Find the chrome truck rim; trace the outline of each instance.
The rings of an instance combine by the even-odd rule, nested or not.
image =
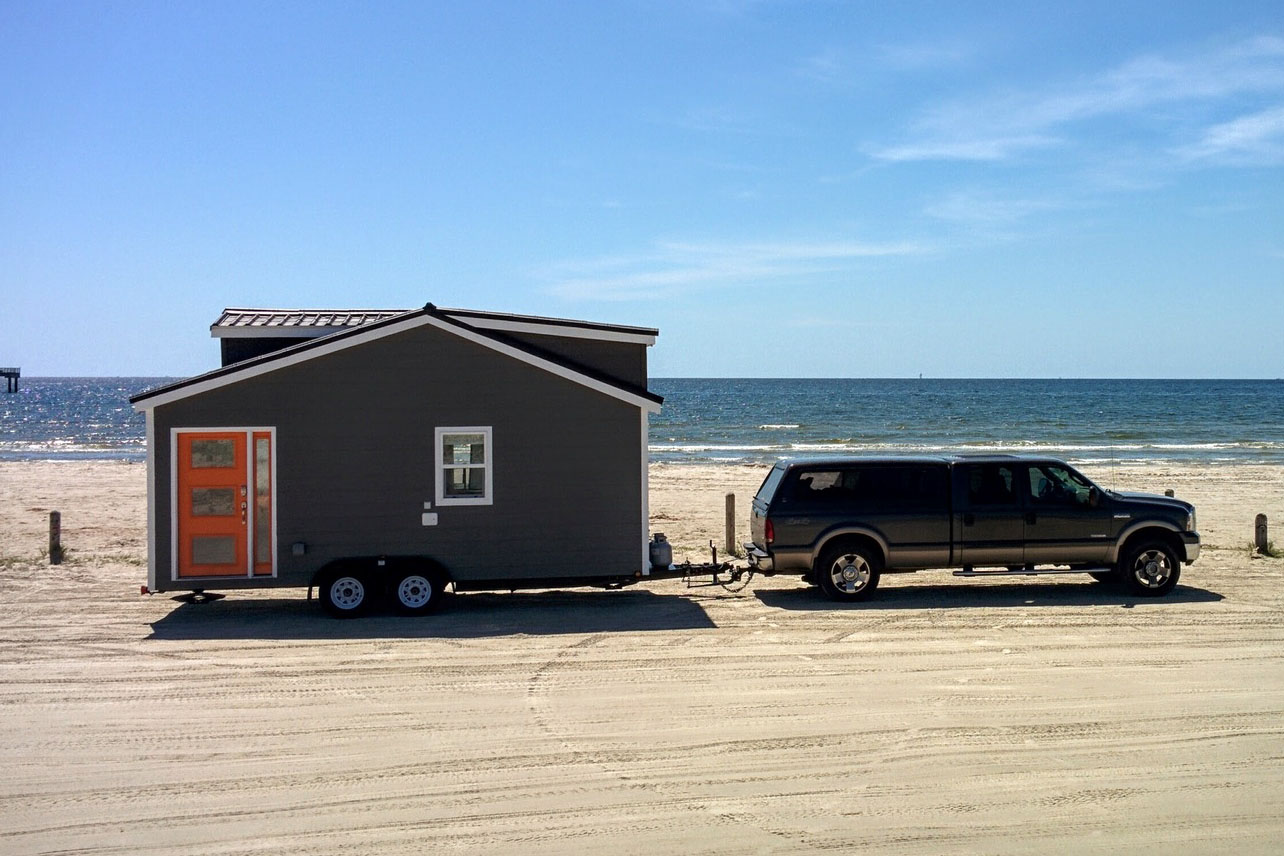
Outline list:
[[[1166,555],[1161,550],[1151,549],[1141,553],[1134,562],[1133,571],[1136,580],[1147,588],[1158,588],[1168,581],[1172,573],[1172,568]]]
[[[835,588],[848,594],[853,594],[860,591],[868,585],[871,577],[872,570],[867,560],[859,554],[847,554],[837,558],[831,567],[830,575]]]

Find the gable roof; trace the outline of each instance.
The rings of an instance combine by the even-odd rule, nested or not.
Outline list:
[[[142,411],[199,394],[344,349],[424,326],[434,327],[650,412],[658,412],[663,398],[649,391],[506,335],[498,330],[484,329],[457,319],[430,303],[421,309],[403,312],[343,329],[337,332],[305,339],[298,344],[179,381],[144,391],[129,398],[135,410]]]
[[[227,307],[209,329],[214,338],[305,338],[322,336],[348,328],[366,325],[415,311],[403,309],[264,309]],[[514,333],[528,333],[652,345],[659,333],[657,329],[557,318],[440,307],[436,310],[443,316],[464,322],[475,328]]]

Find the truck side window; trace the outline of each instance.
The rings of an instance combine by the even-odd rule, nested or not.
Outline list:
[[[794,502],[816,504],[833,504],[845,498],[848,492],[843,485],[843,472],[835,470],[825,471],[805,471],[800,473],[790,493],[790,499]]]
[[[1029,466],[1029,496],[1033,501],[1042,505],[1087,506],[1090,501],[1090,486],[1074,473],[1064,468],[1045,464],[1038,464]]]
[[[1016,497],[1014,486],[1014,474],[1012,466],[1001,464],[979,464],[969,467],[968,500],[971,506],[1016,505]]]

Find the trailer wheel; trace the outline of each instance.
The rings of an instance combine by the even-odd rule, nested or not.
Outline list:
[[[434,609],[440,602],[444,593],[444,586],[437,575],[418,570],[403,572],[395,579],[392,591],[392,600],[396,611],[403,615],[414,616],[426,614]]]
[[[370,588],[367,581],[360,576],[352,573],[339,572],[325,577],[319,587],[320,599],[324,608],[331,616],[339,618],[350,618],[363,614],[370,604]]]
[[[864,600],[877,588],[880,578],[880,563],[877,554],[865,546],[848,544],[828,548],[821,554],[814,572],[820,588],[830,599],[843,602],[852,602]]]

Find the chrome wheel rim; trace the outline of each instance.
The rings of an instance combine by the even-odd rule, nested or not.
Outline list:
[[[872,569],[868,561],[861,555],[853,553],[843,555],[837,558],[832,565],[830,571],[830,577],[835,589],[845,594],[854,594],[859,592],[869,585],[872,574]]]
[[[345,576],[337,579],[330,586],[330,599],[334,606],[340,609],[347,610],[355,609],[361,605],[366,597],[363,583],[357,578],[350,576]]]
[[[397,594],[399,601],[404,607],[411,609],[422,608],[430,602],[433,594],[432,584],[427,578],[421,575],[411,575],[403,578],[398,585]]]
[[[1133,568],[1134,577],[1142,585],[1147,588],[1158,588],[1164,585],[1172,575],[1172,566],[1167,556],[1162,550],[1153,549],[1144,551],[1136,558]]]

